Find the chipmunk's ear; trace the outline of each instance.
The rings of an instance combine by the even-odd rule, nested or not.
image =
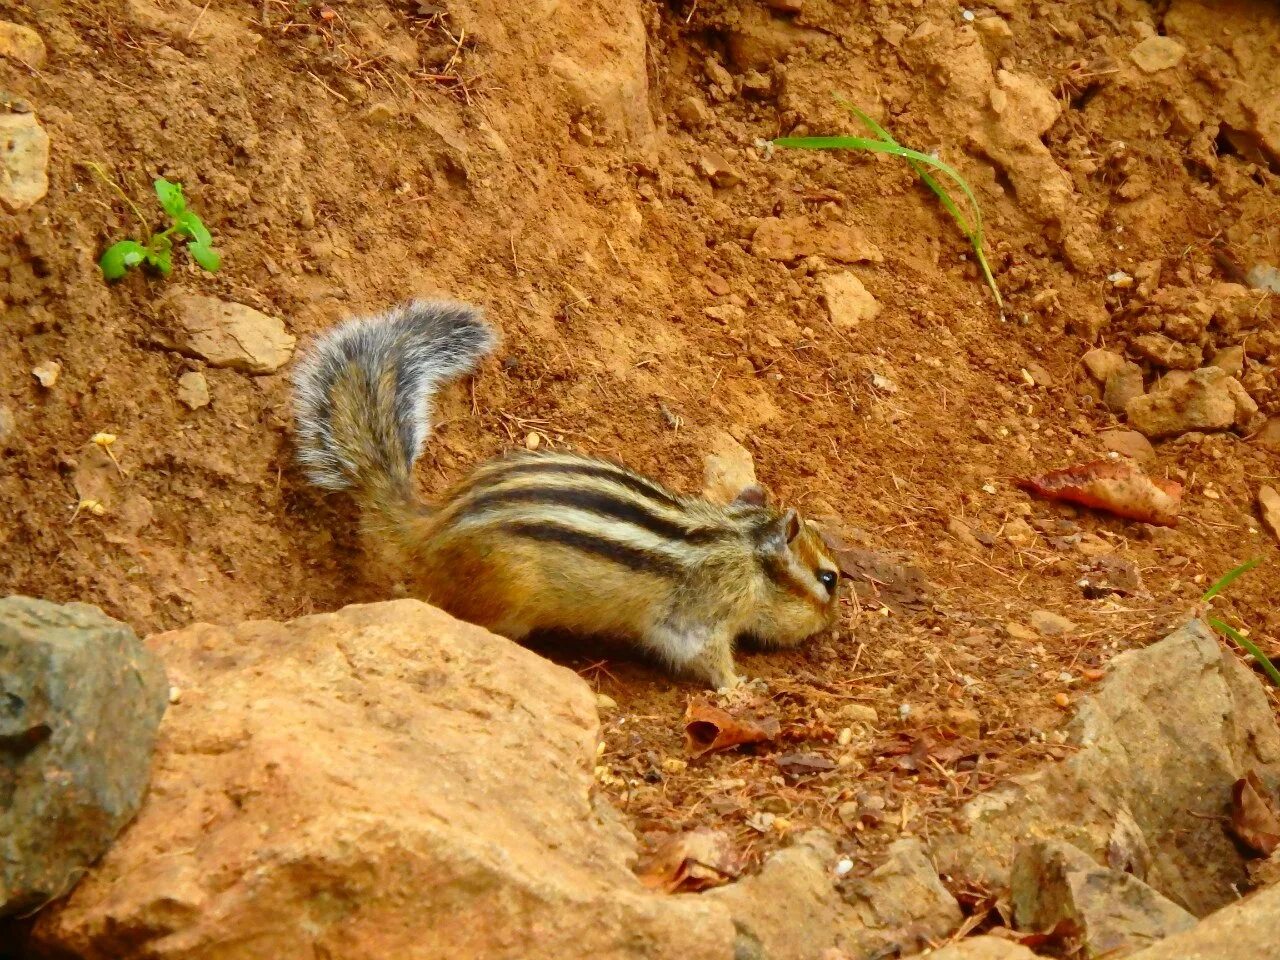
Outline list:
[[[742,489],[737,495],[733,503],[737,505],[744,505],[762,507],[767,504],[767,494],[763,487],[757,484],[752,484]]]
[[[795,509],[788,509],[776,517],[763,531],[759,542],[762,550],[774,553],[783,553],[798,536],[803,528],[803,524]]]

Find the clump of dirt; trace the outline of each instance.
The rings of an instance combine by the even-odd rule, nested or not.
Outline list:
[[[5,214],[0,401],[3,590],[94,603],[142,631],[257,617],[277,619],[395,594],[394,576],[363,558],[347,505],[308,489],[290,461],[287,367],[256,375],[185,352],[166,290],[217,297],[278,319],[301,342],[347,316],[434,292],[482,304],[503,333],[501,356],[444,398],[420,478],[428,496],[484,458],[528,439],[617,458],[685,490],[697,489],[711,437],[726,430],[752,451],[760,478],[780,499],[835,522],[864,550],[901,552],[920,570],[910,604],[869,573],[836,633],[797,652],[746,656],[750,705],[781,720],[780,743],[686,761],[681,720],[695,689],[646,665],[577,648],[552,651],[613,699],[599,778],[611,798],[651,837],[702,824],[726,827],[755,856],[807,825],[827,826],[859,858],[898,834],[926,834],[960,802],[997,779],[1062,752],[1063,711],[1118,650],[1150,642],[1180,618],[1212,579],[1254,554],[1274,565],[1277,550],[1252,513],[1258,484],[1274,480],[1277,341],[1269,296],[1246,287],[1251,268],[1280,264],[1280,134],[1274,104],[1280,14],[1262,0],[1224,6],[1199,0],[957,5],[713,0],[508,4],[491,0],[343,3],[53,0],[38,7],[0,2],[0,15],[35,29],[48,51],[43,65],[5,58],[5,93],[33,112],[51,139],[48,196],[26,211]],[[1148,472],[1184,485],[1181,524],[1171,531],[1031,498],[1014,480],[1104,455],[1124,415],[1112,412],[1079,358],[1098,344],[1129,355],[1149,389],[1174,358],[1239,349],[1236,376],[1259,410],[1235,431],[1193,431],[1155,444]],[[225,257],[216,276],[182,265],[168,283],[135,275],[109,288],[94,267],[99,252],[135,228],[129,209],[85,165],[94,161],[142,202],[155,175],[182,182]],[[761,142],[780,135],[858,132],[833,92],[883,120],[902,143],[942,154],[979,192],[1006,317],[993,308],[964,237],[906,164],[892,157],[774,151]],[[1225,607],[1265,645],[1280,629],[1277,579],[1259,572],[1234,584]],[[89,439],[110,432],[118,471]],[[54,361],[61,372],[47,387],[29,371]]]

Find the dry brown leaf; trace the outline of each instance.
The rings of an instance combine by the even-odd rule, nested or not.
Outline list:
[[[775,762],[781,772],[788,777],[795,777],[819,773],[836,768],[836,763],[827,757],[812,753],[792,753],[775,758]]]
[[[1233,833],[1246,845],[1262,856],[1269,856],[1280,847],[1280,820],[1273,809],[1270,795],[1254,771],[1250,769],[1244,777],[1233,785],[1230,825]]]
[[[728,883],[737,878],[742,868],[741,859],[733,852],[729,835],[723,831],[698,830],[671,837],[659,846],[650,858],[637,869],[637,876],[646,887],[670,893],[681,892],[696,892]]]
[[[686,747],[691,755],[696,758],[711,752],[729,749],[739,745],[773,741],[780,732],[779,721],[774,718],[755,719],[735,716],[728,711],[704,701],[692,701],[688,707],[685,718]]]
[[[1136,463],[1127,459],[1103,459],[1017,480],[1019,485],[1047,498],[1065,501],[1103,510],[1125,518],[1163,526],[1176,526],[1182,490],[1181,484],[1168,480],[1158,480],[1148,477]]]

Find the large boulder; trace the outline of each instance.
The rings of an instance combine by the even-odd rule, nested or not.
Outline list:
[[[76,603],[63,605],[12,595],[0,600],[0,916],[28,912],[69,891],[138,811],[147,786],[154,740],[169,695],[161,662],[144,648],[132,630],[94,607]]]
[[[1198,917],[1236,899],[1235,891],[1248,887],[1246,862],[1221,825],[1230,809],[1232,784],[1252,768],[1270,785],[1280,781],[1280,731],[1259,682],[1235,656],[1224,651],[1209,628],[1195,620],[1156,644],[1115,657],[1100,691],[1083,701],[1068,729],[1069,741],[1079,748],[1068,760],[1016,779],[968,803],[959,814],[961,832],[936,838],[933,848],[943,873],[997,890],[1008,885],[1015,850],[1021,843],[1050,838],[1068,841],[1096,861],[1130,872]]]
[[[83,960],[312,960],[465,958],[658,957],[730,959],[735,933],[726,909],[707,899],[647,893],[631,871],[634,840],[591,795],[599,730],[592,692],[578,676],[508,641],[412,600],[349,608],[284,624],[257,621],[230,628],[200,625],[150,638],[149,646],[163,655],[179,692],[161,727],[153,788],[137,820],[70,898],[42,915],[32,936],[37,950],[66,951]]]

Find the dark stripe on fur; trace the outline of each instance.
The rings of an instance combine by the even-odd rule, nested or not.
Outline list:
[[[510,475],[537,473],[566,474],[609,479],[634,492],[668,506],[679,508],[683,505],[678,497],[653,482],[634,474],[622,467],[605,462],[585,460],[579,463],[570,461],[544,461],[536,455],[523,454],[512,457],[507,461],[499,461],[478,478],[475,487],[480,488],[497,482]]]
[[[541,542],[556,544],[604,558],[633,570],[648,573],[670,579],[678,578],[681,573],[681,566],[671,559],[581,531],[551,523],[527,521],[512,521],[501,525],[501,529],[514,535]]]
[[[466,503],[459,518],[474,515],[492,507],[513,503],[527,503],[580,509],[597,515],[629,523],[662,537],[692,544],[705,544],[724,539],[732,534],[731,530],[707,527],[691,528],[645,510],[642,504],[598,490],[567,487],[519,487],[508,490],[499,490],[479,494]]]

